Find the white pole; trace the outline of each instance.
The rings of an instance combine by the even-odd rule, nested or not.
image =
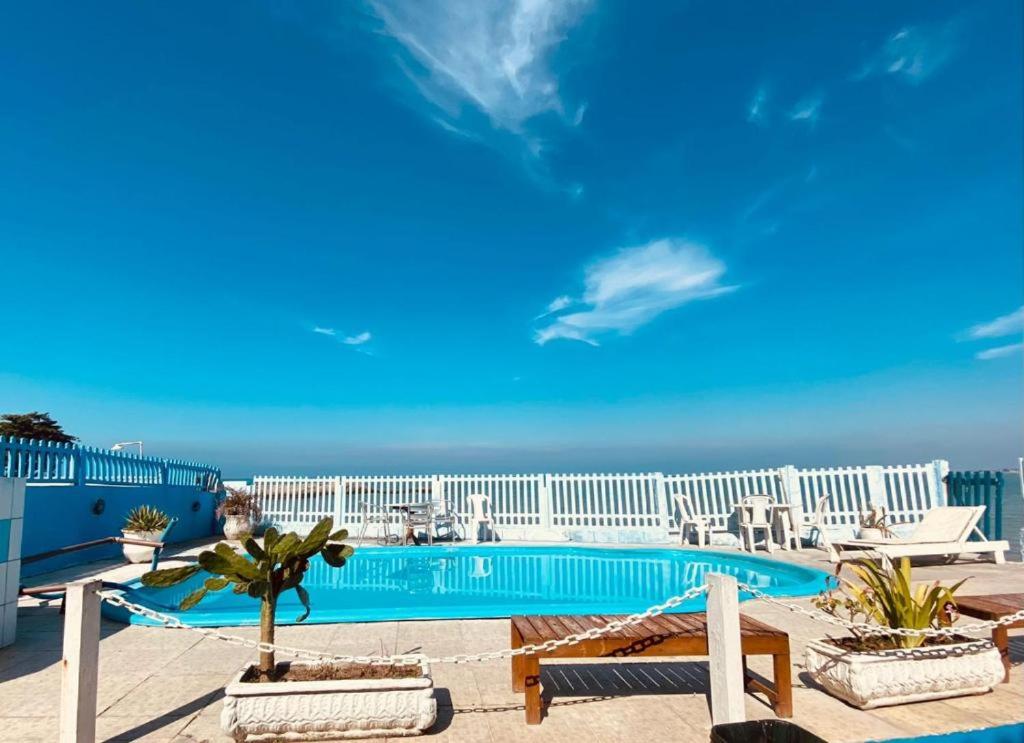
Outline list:
[[[709,588],[707,599],[707,622],[711,692],[712,724],[745,722],[744,685],[737,582],[734,577],[710,572],[707,577]]]
[[[100,627],[100,598],[97,592],[102,588],[101,580],[90,579],[67,584],[65,603],[63,654],[61,669],[61,690],[59,736],[60,743],[95,743],[97,695],[97,674]]]

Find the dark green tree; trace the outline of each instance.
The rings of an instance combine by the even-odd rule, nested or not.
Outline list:
[[[77,437],[67,434],[59,423],[52,418],[49,413],[33,412],[21,414],[11,413],[0,415],[0,435],[4,436],[62,443],[73,443],[78,441]]]
[[[261,642],[273,644],[275,635],[276,610],[280,593],[294,589],[306,611],[295,620],[302,623],[310,613],[309,595],[301,583],[308,568],[310,558],[319,553],[328,566],[340,568],[353,553],[353,547],[338,543],[348,537],[347,531],[342,529],[332,533],[333,519],[328,517],[319,522],[304,539],[293,532],[281,536],[273,526],[265,530],[263,547],[250,535],[244,536],[242,543],[251,560],[237,553],[226,543],[218,543],[213,550],[200,552],[197,565],[151,571],[142,576],[142,584],[151,587],[177,586],[204,570],[214,576],[205,579],[202,585],[181,600],[180,609],[185,611],[195,606],[211,591],[219,591],[233,584],[233,592],[261,600],[260,629]],[[275,677],[276,665],[274,652],[259,652],[259,681],[272,681]]]

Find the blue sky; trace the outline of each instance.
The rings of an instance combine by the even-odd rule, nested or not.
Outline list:
[[[1021,339],[1024,334],[1021,4],[1014,2],[744,4],[560,0],[371,2],[249,4],[5,3],[0,33],[0,228],[6,319],[0,351],[0,408],[48,410],[91,445],[142,438],[151,452],[213,460],[228,473],[710,469],[773,465],[906,462],[945,457],[956,466],[1006,466],[1024,449]]]

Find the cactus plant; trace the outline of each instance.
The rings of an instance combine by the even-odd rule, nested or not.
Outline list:
[[[303,622],[310,613],[309,595],[301,584],[311,557],[319,554],[328,565],[339,569],[353,553],[353,548],[338,542],[347,538],[347,531],[342,529],[332,533],[333,519],[328,517],[320,521],[304,539],[293,532],[281,535],[272,526],[266,530],[262,547],[250,534],[241,541],[251,560],[239,554],[226,544],[219,543],[211,550],[200,552],[198,564],[152,571],[142,576],[142,583],[149,587],[167,587],[179,585],[204,570],[214,576],[205,579],[201,587],[187,595],[180,603],[180,610],[186,611],[197,605],[208,593],[222,590],[233,584],[235,594],[245,594],[261,600],[260,627],[260,642],[272,644],[274,640],[278,598],[284,591],[295,590],[305,612],[295,620]],[[274,651],[260,651],[258,681],[274,681],[276,666]]]

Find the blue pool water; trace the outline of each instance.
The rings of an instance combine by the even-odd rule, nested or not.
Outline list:
[[[1005,726],[912,738],[888,740],[884,743],[1024,743],[1024,722]]]
[[[306,623],[359,622],[409,619],[496,618],[522,613],[545,614],[601,614],[638,612],[705,582],[707,572],[725,573],[775,596],[804,596],[823,589],[827,574],[813,569],[746,555],[673,549],[615,549],[571,546],[511,547],[489,546],[363,547],[340,569],[332,569],[316,557],[303,584],[310,594],[312,611]],[[174,588],[155,589],[133,584],[128,597],[137,603],[178,616],[190,624],[204,626],[258,624],[258,601],[226,590],[210,595],[189,612],[177,612],[177,604],[209,575],[202,572],[186,583]],[[278,611],[279,623],[291,623],[302,611],[294,590],[282,595]],[[105,604],[104,610],[110,618],[144,624],[149,622]],[[682,604],[676,612],[703,611],[704,597]]]

